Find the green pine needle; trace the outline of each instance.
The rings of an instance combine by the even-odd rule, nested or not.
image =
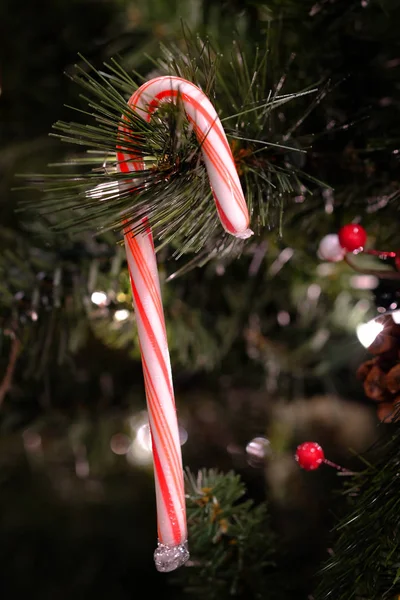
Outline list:
[[[333,546],[332,556],[322,568],[320,585],[315,596],[316,600],[392,600],[400,595],[400,543],[399,539],[400,525],[400,499],[399,466],[400,434],[398,421],[392,425],[382,425],[383,430],[380,441],[370,450],[371,456],[364,471],[354,476],[346,489],[349,502],[349,510],[336,527],[337,538]],[[400,416],[398,411],[395,419]]]
[[[186,567],[176,572],[176,579],[186,592],[194,598],[212,600],[234,598],[252,599],[261,598],[263,593],[275,587],[272,583],[275,569],[275,538],[270,527],[268,510],[266,504],[255,505],[251,500],[246,499],[247,490],[240,476],[232,472],[225,473],[203,469],[195,475],[188,470],[186,476],[187,514],[188,521],[190,560]],[[277,590],[272,591],[268,597],[277,597]]]
[[[223,231],[218,219],[199,145],[178,100],[177,105],[163,105],[147,123],[128,106],[127,100],[142,82],[138,75],[133,79],[115,59],[99,72],[85,61],[84,67],[78,65],[71,79],[85,91],[81,96],[86,105],[86,110],[76,109],[85,122],[56,122],[53,135],[64,142],[86,148],[86,154],[69,153],[64,163],[52,166],[56,171],[38,175],[23,175],[29,182],[23,189],[35,187],[40,198],[23,200],[18,210],[34,209],[49,218],[55,230],[76,233],[90,231],[96,234],[107,231],[121,231],[123,227],[130,227],[134,235],[142,230],[142,218],[147,217],[155,235],[157,249],[171,244],[175,258],[188,253],[195,253],[196,257],[183,267],[183,271],[228,253],[234,257],[241,253],[246,242],[234,239]],[[225,57],[208,41],[204,41],[184,30],[185,48],[161,46],[162,57],[154,61],[156,75],[175,75],[191,81],[202,88],[214,104],[224,124],[234,155],[251,216],[251,224],[256,233],[281,222],[285,205],[297,195],[312,193],[312,189],[304,184],[308,180],[314,187],[322,184],[306,174],[296,164],[295,155],[303,155],[307,149],[292,139],[294,132],[322,95],[315,89],[283,94],[284,76],[275,86],[269,82],[268,59],[270,48],[257,49],[254,56],[248,56],[237,41],[233,43],[230,55]],[[144,170],[126,173],[119,173],[115,151],[118,141],[118,127],[123,119],[128,132],[127,152],[143,156]],[[292,124],[283,130],[279,111],[309,93],[313,99]]]

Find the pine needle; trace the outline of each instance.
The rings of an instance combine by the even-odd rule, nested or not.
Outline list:
[[[52,136],[67,144],[85,148],[86,154],[68,151],[65,162],[52,167],[56,172],[23,175],[29,189],[33,186],[39,192],[40,198],[28,198],[20,203],[19,211],[35,210],[44,215],[51,215],[54,230],[74,233],[89,231],[96,235],[108,231],[120,232],[127,225],[134,234],[141,230],[140,220],[146,215],[154,233],[157,250],[171,244],[175,259],[192,252],[199,256],[187,264],[194,266],[212,258],[219,252],[239,256],[247,242],[233,239],[224,232],[218,220],[198,142],[186,119],[179,98],[176,105],[162,105],[148,122],[129,107],[126,100],[142,82],[143,77],[137,73],[129,74],[114,58],[99,72],[82,57],[85,68],[77,66],[71,78],[84,92],[81,96],[87,107],[72,109],[85,120],[67,122],[59,121],[54,124]],[[269,48],[257,49],[250,57],[235,39],[229,55],[224,55],[208,40],[204,41],[183,27],[185,48],[161,46],[161,56],[153,61],[157,75],[175,75],[191,81],[203,89],[213,103],[225,126],[242,183],[256,234],[281,223],[285,205],[297,194],[312,192],[302,183],[307,179],[317,186],[323,185],[298,168],[291,159],[290,154],[305,154],[308,150],[299,143],[289,143],[319,97],[316,89],[302,90],[296,93],[283,93],[286,73],[275,86],[269,79],[267,71]],[[146,168],[138,171],[120,174],[117,163],[118,127],[123,119],[127,131],[126,152],[142,156]],[[291,125],[283,127],[277,113],[284,106],[308,95],[314,95],[315,99],[297,114]]]

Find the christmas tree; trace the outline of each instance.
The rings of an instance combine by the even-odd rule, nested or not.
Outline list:
[[[165,0],[83,0],[13,4],[7,0],[0,7],[4,56],[0,99],[2,143],[0,290],[0,530],[3,541],[0,574],[0,593],[37,598],[132,598],[139,589],[173,598],[393,600],[399,596],[398,403],[400,399],[399,308],[399,44],[400,4],[394,1],[337,2]],[[135,240],[153,231],[182,450],[190,558],[171,573],[158,573],[152,560],[157,534],[153,455],[149,430],[148,375],[142,361],[139,311],[124,237]],[[146,119],[128,99],[155,77],[178,78],[196,86],[211,101],[224,130],[250,216],[251,236],[233,237],[215,209],[207,156],[220,176],[225,165],[208,130],[202,138],[181,87],[170,102],[157,105]]]

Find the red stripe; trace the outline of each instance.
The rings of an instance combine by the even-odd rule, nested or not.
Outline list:
[[[202,144],[202,149],[211,162],[221,178],[227,187],[232,187],[235,199],[244,216],[247,217],[247,208],[241,191],[233,179],[228,179],[226,175],[227,171],[227,167],[222,161],[211,143],[207,138],[207,132],[203,132],[200,128],[188,114],[187,119],[192,123],[199,143]],[[184,101],[193,105],[197,111],[201,113],[210,125],[210,129],[214,130],[228,153],[233,165],[234,161],[231,150],[224,134],[218,125],[218,122],[211,118],[209,114],[202,105],[185,93],[180,95]],[[148,105],[148,121],[153,113],[158,107],[161,101],[171,97],[175,98],[179,94],[178,90],[168,89],[158,93]],[[224,225],[229,221],[224,213]],[[231,233],[236,233],[235,228],[230,228]],[[222,210],[220,203],[219,205],[220,210]]]
[[[214,199],[218,212],[221,222],[226,230],[230,233],[234,234],[237,233],[234,227],[224,212],[216,195],[213,189],[213,193]]]
[[[203,150],[210,160],[221,178],[227,186],[233,188],[235,199],[246,218],[247,216],[247,207],[244,201],[243,194],[233,179],[228,180],[226,176],[227,168],[216,152],[213,146],[207,137],[208,132],[203,132],[202,130],[188,114],[187,119],[193,124],[197,139],[202,146]],[[219,122],[212,118],[203,106],[185,93],[181,93],[177,90],[168,89],[158,93],[148,105],[149,114],[148,121],[159,105],[161,101],[171,97],[175,98],[180,94],[183,100],[188,103],[194,106],[195,110],[201,113],[209,124],[211,129],[215,132],[224,146],[234,166],[234,160],[231,150],[224,133],[220,128]]]
[[[169,519],[175,544],[177,545],[183,542],[182,535],[179,525],[179,523],[170,492],[168,483],[165,477],[160,461],[156,446],[157,445],[153,444],[153,458],[159,486]],[[161,543],[165,543],[161,536],[160,539]]]
[[[129,169],[129,165],[126,160],[124,154],[126,154],[131,158],[133,166],[133,170],[144,170],[144,164],[141,160],[142,157],[139,155],[131,154],[128,149],[123,146],[117,145],[117,160],[119,164],[119,167],[122,172],[128,172],[132,169]],[[118,128],[119,134],[122,134],[122,140],[128,142],[130,141],[129,132],[128,128],[121,123]],[[139,95],[137,90],[131,97],[127,104],[134,110],[136,109],[135,97]],[[127,115],[122,115],[122,121],[125,122],[129,121]],[[118,152],[119,149],[122,152]]]
[[[152,86],[153,84],[161,79],[163,79],[163,77],[160,77],[153,79],[143,84],[131,97],[127,103],[135,109],[140,101],[142,94],[146,91],[148,87]]]
[[[146,392],[148,395],[148,400],[151,407],[151,414],[154,419],[157,432],[160,439],[161,446],[165,449],[167,456],[168,463],[170,464],[171,470],[178,493],[183,492],[183,482],[180,476],[182,468],[182,464],[177,452],[175,443],[172,437],[170,429],[166,420],[165,415],[162,411],[158,411],[161,405],[159,398],[153,384],[149,370],[146,361],[142,354],[142,362],[146,386]],[[172,405],[174,403],[172,398]]]
[[[161,406],[160,405],[157,394],[154,389],[147,364],[141,348],[142,362],[145,373],[148,377],[148,385],[151,401],[155,396],[155,407]],[[168,387],[170,392],[172,405],[175,406],[172,384],[168,375],[168,371],[166,367],[165,360],[161,354],[161,361],[159,353],[157,357],[160,365],[164,373],[165,378],[167,378]],[[129,270],[132,288],[136,300],[139,296],[136,287],[131,271]],[[181,462],[177,456],[175,456],[175,469],[179,471],[182,467]],[[153,335],[152,345],[156,352],[159,347],[155,348],[156,340]],[[165,419],[164,420],[164,428],[167,433],[170,434]],[[170,438],[170,446],[175,449],[175,445],[172,438]],[[146,333],[150,337],[146,323],[143,323],[146,328]],[[158,429],[160,437],[162,437],[161,429]],[[179,487],[182,489],[182,484],[178,480]],[[164,418],[163,414],[161,413],[160,417]],[[163,324],[165,328],[165,323],[163,320]],[[139,313],[142,317],[142,312]],[[151,331],[152,335],[153,331]]]
[[[228,187],[233,187],[236,202],[242,210],[243,212],[247,214],[247,206],[241,189],[231,175],[229,170],[219,155],[210,141],[206,139],[203,145],[204,150],[206,154],[210,152],[210,159],[214,158],[214,159],[222,169],[226,172],[230,174],[230,178],[227,182]],[[233,161],[231,166],[235,169]]]
[[[164,314],[158,287],[155,282],[147,265],[147,262],[144,257],[141,249],[136,238],[132,234],[127,236],[128,246],[132,253],[135,264],[139,271],[147,290],[150,295],[158,315],[159,320],[162,326],[164,333],[166,333],[165,326]]]
[[[156,354],[157,360],[160,365],[165,381],[166,382],[172,398],[174,397],[172,385],[162,352],[153,331],[148,317],[144,309],[141,299],[139,295],[131,271],[130,273],[131,285],[137,309],[141,319],[147,335]]]
[[[243,195],[236,183],[232,178],[228,178],[227,175],[229,171],[224,163],[209,140],[206,139],[203,144],[202,149],[204,153],[211,162],[214,167],[226,186],[233,189],[234,198],[239,208],[247,220],[248,217],[247,206],[246,206]]]
[[[145,170],[145,166],[144,162],[140,159],[139,155],[128,154],[128,158],[126,158],[127,153],[117,153],[116,158],[117,158],[118,166],[121,172],[127,173],[133,170],[134,171]],[[134,166],[131,170],[130,165]]]
[[[205,108],[196,100],[186,93],[179,90],[168,89],[158,93],[150,103],[149,102],[148,109],[149,113],[147,119],[149,121],[153,113],[156,109],[161,100],[172,97],[175,98],[179,96],[181,97],[183,101],[193,106],[197,112],[199,112],[207,121],[211,129],[215,130],[220,140],[233,161],[233,156],[225,135],[219,124],[219,118],[213,118]],[[194,91],[199,92],[198,88],[192,84],[194,88]],[[204,137],[208,134],[204,133]],[[203,140],[199,140],[201,144]]]
[[[195,110],[202,114],[211,127],[216,133],[223,144],[234,166],[234,161],[231,149],[221,128],[219,122],[212,118],[205,108],[198,102],[186,93],[182,93],[178,90],[168,89],[158,93],[148,105],[148,114],[145,120],[150,120],[153,112],[156,110],[160,102],[168,98],[175,98],[180,94],[184,101],[194,106]],[[219,175],[225,184],[233,189],[235,199],[245,218],[249,218],[247,208],[242,192],[232,178],[228,179],[226,175],[226,166],[222,161],[212,145],[207,139],[207,132],[203,132],[187,114],[188,119],[193,123],[198,141],[203,144],[203,151],[211,162]],[[140,90],[134,93],[129,100],[129,104],[134,107],[138,104],[143,93],[151,86],[156,84],[164,78],[157,78],[143,85]],[[235,229],[229,225],[229,220],[218,202],[220,216],[224,226],[232,233],[235,233]],[[122,163],[121,166],[125,173],[129,168],[126,163]],[[167,77],[168,81],[183,81],[179,78]],[[139,157],[131,154],[134,165],[136,169],[135,161]],[[185,82],[186,85],[191,85],[197,92],[198,88],[189,82]]]
[[[153,453],[154,469],[159,482],[159,474],[160,470],[156,468],[155,461],[154,457],[157,452],[156,445],[153,434],[151,434],[152,451]],[[145,383],[147,383],[146,378],[147,366],[145,362],[141,344],[139,338],[139,345],[141,353],[142,358],[142,362],[144,373]],[[162,542],[162,531],[161,531],[159,519],[157,521],[157,529],[158,539]],[[183,479],[180,477],[181,481],[179,487],[181,491],[182,496],[180,497],[184,498],[184,492]],[[162,497],[166,510],[169,514],[171,527],[172,526],[170,513],[169,512],[167,503],[164,497]],[[150,421],[150,430],[153,430],[151,425],[152,421],[155,422],[155,415],[153,410],[151,413],[153,418]],[[149,392],[150,387],[146,385],[146,397]],[[182,532],[179,536],[179,544],[182,539]],[[158,432],[159,431],[157,422],[155,426]],[[183,505],[183,510],[185,510],[185,505]],[[160,461],[158,458],[158,462],[160,465]],[[159,435],[160,439],[162,437]],[[176,518],[176,513],[174,515]]]

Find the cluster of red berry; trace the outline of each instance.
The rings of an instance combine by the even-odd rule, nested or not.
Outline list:
[[[365,249],[367,238],[367,232],[361,225],[353,223],[342,226],[337,234],[327,234],[320,242],[318,250],[318,256],[323,260],[334,262],[342,261],[348,253],[357,254],[361,252],[377,256],[382,259],[393,259],[396,269],[400,272],[400,252],[390,251],[382,251],[370,249]]]
[[[365,230],[362,226],[355,224],[347,224],[342,227],[337,234],[329,234],[322,238],[319,245],[318,254],[321,259],[333,262],[337,262],[342,260],[347,252],[362,252],[367,240],[367,234]]]

